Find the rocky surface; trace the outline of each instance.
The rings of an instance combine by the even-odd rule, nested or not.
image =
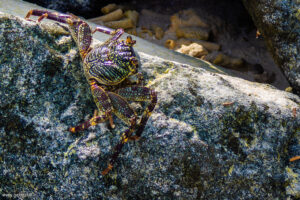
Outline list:
[[[158,104],[147,124],[141,140],[127,144],[114,169],[105,177],[101,177],[101,171],[105,168],[110,155],[122,132],[127,128],[119,119],[115,118],[116,128],[112,131],[104,123],[73,136],[66,129],[91,116],[95,107],[88,86],[82,72],[82,66],[76,46],[64,26],[46,22],[39,24],[1,13],[0,18],[0,145],[0,194],[4,197],[20,197],[32,199],[94,199],[98,198],[111,199],[280,199],[300,197],[299,169],[300,161],[290,163],[288,159],[299,154],[300,130],[299,97],[290,93],[277,90],[269,85],[255,83],[205,70],[209,64],[197,61],[199,68],[157,57],[169,54],[176,58],[176,53],[153,47],[154,55],[139,52],[141,69],[147,84],[158,92]],[[131,104],[140,113],[144,105]]]
[[[298,1],[265,0],[257,1],[259,0],[243,0],[244,5],[248,10],[252,17],[258,29],[264,38],[269,49],[272,54],[274,59],[281,68],[294,90],[294,92],[300,94],[300,22],[300,2]]]

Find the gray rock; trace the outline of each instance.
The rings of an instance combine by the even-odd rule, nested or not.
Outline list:
[[[107,124],[102,124],[75,135],[68,132],[67,128],[89,118],[96,107],[83,74],[82,66],[76,46],[64,26],[54,23],[44,22],[40,24],[0,13],[0,133],[0,194],[4,197],[39,199],[141,199],[281,199],[300,196],[299,169],[299,161],[289,163],[289,158],[300,154],[300,132],[299,97],[290,93],[280,91],[269,85],[250,82],[223,74],[212,73],[201,67],[207,67],[206,63],[197,61],[199,67],[172,61],[148,54],[140,52],[141,70],[148,86],[158,91],[158,103],[149,120],[140,140],[126,144],[113,170],[105,177],[101,177],[101,172],[106,166],[112,151],[122,133],[127,127],[119,119],[114,118],[117,127],[113,130],[108,129]],[[180,60],[175,53],[152,46],[157,55],[168,54]],[[131,105],[140,113],[143,107],[136,103]]]
[[[243,0],[243,2],[253,19],[255,24],[265,40],[268,47],[273,57],[276,62],[281,68],[296,93],[300,96],[300,55],[299,51],[300,45],[300,2],[298,1],[265,0]]]

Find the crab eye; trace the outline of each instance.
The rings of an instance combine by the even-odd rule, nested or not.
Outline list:
[[[137,42],[134,40],[133,41],[131,36],[127,36],[126,43],[127,45],[132,46]]]

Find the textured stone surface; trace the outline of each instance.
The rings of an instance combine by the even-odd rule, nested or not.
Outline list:
[[[269,49],[272,54],[274,59],[281,68],[285,75],[297,94],[300,94],[300,24],[300,1],[298,0],[287,1],[277,0],[242,0],[245,6],[251,15],[258,29],[261,33],[264,38]]]
[[[67,128],[91,117],[95,107],[89,89],[82,72],[82,65],[75,44],[63,26],[46,22],[38,24],[8,15],[0,14],[0,162],[0,194],[4,197],[26,196],[32,199],[94,199],[102,197],[106,199],[265,199],[300,197],[299,180],[299,162],[288,163],[288,159],[299,154],[300,130],[299,97],[290,93],[277,90],[269,85],[254,83],[222,74],[212,73],[204,69],[209,64],[198,61],[198,67],[171,61],[140,52],[141,70],[148,85],[158,91],[158,104],[147,124],[141,140],[127,144],[114,169],[107,176],[102,177],[100,172],[105,168],[110,155],[122,132],[127,128],[119,119],[115,118],[116,128],[111,131],[104,123],[76,135],[69,134]],[[168,53],[177,56],[167,49],[161,52],[153,46],[153,50],[161,56]],[[142,112],[142,105],[132,104],[138,112]],[[293,114],[293,108],[299,111]]]

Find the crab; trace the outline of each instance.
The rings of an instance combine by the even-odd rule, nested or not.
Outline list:
[[[31,15],[39,17],[37,21],[39,22],[45,18],[67,24],[72,37],[75,41],[79,50],[79,53],[82,59],[84,72],[86,78],[89,83],[94,100],[97,107],[92,118],[85,122],[77,126],[68,129],[71,133],[75,133],[104,122],[108,120],[110,125],[113,129],[115,126],[113,122],[112,114],[114,114],[130,127],[122,133],[119,143],[115,146],[114,151],[109,161],[108,166],[101,174],[106,175],[113,167],[125,143],[131,140],[135,140],[139,139],[151,114],[154,109],[157,102],[157,93],[152,89],[142,85],[143,76],[137,71],[138,67],[138,59],[134,51],[133,46],[136,42],[129,35],[125,41],[119,39],[125,31],[121,29],[114,30],[103,26],[98,26],[93,32],[88,24],[79,18],[71,14],[62,14],[50,11],[33,9],[29,11],[24,19],[29,20]],[[92,40],[92,34],[97,31],[108,34],[111,36],[105,43],[96,45],[93,49],[91,46]],[[136,112],[130,106],[128,101],[138,101],[142,102],[147,101],[148,105],[141,116],[139,122]]]

